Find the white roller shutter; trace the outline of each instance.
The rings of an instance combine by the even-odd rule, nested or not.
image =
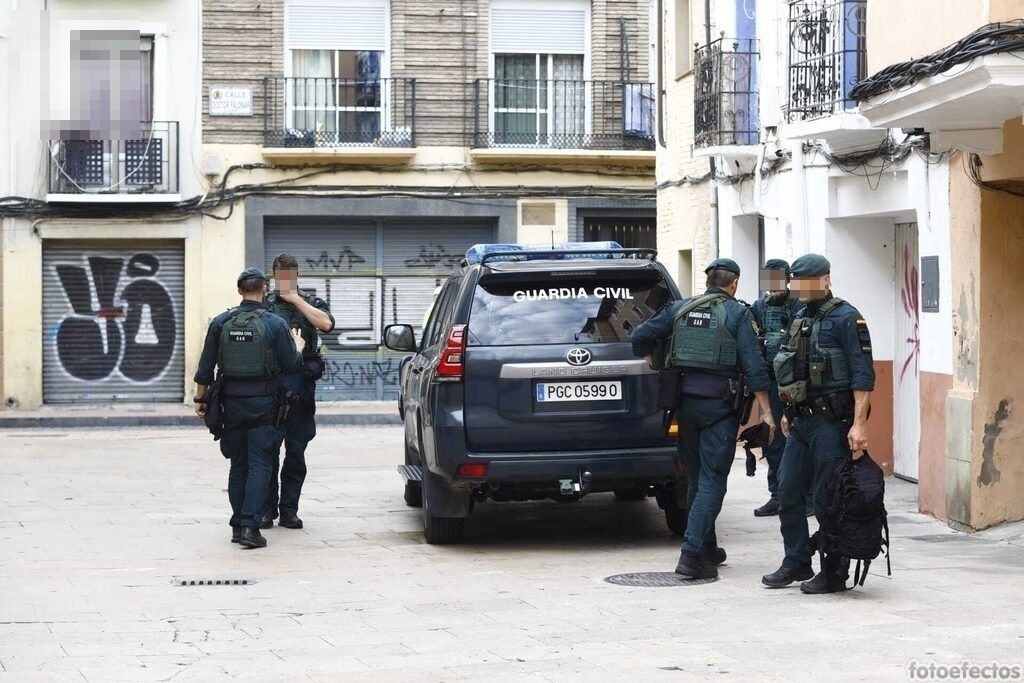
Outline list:
[[[529,0],[496,0],[492,3],[491,16],[491,52],[499,53],[583,54],[587,52],[588,10],[589,4],[585,2],[548,2]]]
[[[370,0],[348,2],[341,0],[322,2],[315,0],[294,0],[286,5],[286,48],[291,49],[333,49],[383,51],[387,50],[387,3]]]
[[[134,402],[182,402],[184,390],[184,254],[182,242],[104,241],[46,241],[43,245],[43,394],[45,403],[68,403],[125,401]]]

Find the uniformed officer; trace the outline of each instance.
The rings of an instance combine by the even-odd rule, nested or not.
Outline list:
[[[223,395],[224,429],[220,444],[221,453],[231,461],[227,492],[231,506],[232,542],[247,548],[263,548],[267,543],[259,530],[265,508],[272,458],[283,438],[283,431],[274,425],[280,373],[297,373],[301,365],[304,342],[298,333],[290,334],[285,321],[267,310],[264,301],[267,289],[267,278],[258,268],[247,268],[237,279],[238,291],[242,298],[240,305],[217,316],[210,324],[194,379],[196,383],[196,413],[202,418],[206,413],[205,393],[214,379],[215,366],[224,378]]]
[[[682,369],[678,447],[687,473],[689,509],[687,527],[676,573],[692,578],[714,578],[718,573],[716,566],[725,561],[726,552],[717,545],[715,525],[726,492],[727,476],[734,460],[742,397],[738,398],[741,374],[745,379],[747,388],[754,393],[762,411],[762,420],[774,433],[774,420],[768,394],[770,383],[765,362],[758,346],[753,319],[748,307],[734,299],[741,270],[734,260],[722,258],[714,261],[707,267],[707,289],[704,295],[668,305],[634,330],[631,339],[634,354],[651,360],[658,342],[667,341],[666,365]]]
[[[780,568],[762,579],[765,585],[776,589],[802,580],[801,590],[806,593],[826,593],[845,590],[850,559],[826,555],[819,573],[814,576],[808,544],[808,524],[804,513],[806,489],[810,485],[819,522],[822,518],[823,489],[833,470],[849,456],[860,458],[867,445],[867,422],[874,376],[870,335],[865,321],[855,307],[831,294],[830,262],[820,254],[805,254],[792,264],[793,289],[806,305],[799,323],[793,323],[793,333],[773,360],[780,394],[787,405],[781,426],[787,437],[779,478],[780,515],[785,557]]]
[[[772,361],[788,332],[789,326],[796,314],[804,305],[796,296],[792,296],[788,285],[791,271],[789,263],[781,259],[770,259],[764,263],[762,276],[764,295],[753,304],[752,313],[762,336],[762,344],[772,384],[769,394],[776,428],[774,439],[762,452],[768,466],[767,478],[770,498],[766,503],[754,510],[754,515],[759,517],[777,515],[779,510],[777,494],[778,486],[778,473],[785,442],[780,426],[784,406],[779,396],[772,366]]]
[[[286,253],[278,256],[273,263],[275,289],[267,297],[267,307],[285,320],[290,328],[299,330],[305,343],[302,368],[298,374],[282,374],[281,381],[299,396],[298,402],[291,410],[285,428],[285,457],[282,465],[278,452],[274,454],[268,496],[268,510],[263,523],[263,528],[269,528],[280,511],[280,526],[293,529],[303,528],[303,521],[297,516],[300,494],[307,472],[305,453],[307,445],[315,436],[315,383],[322,375],[324,370],[323,361],[318,352],[318,332],[329,333],[334,329],[335,321],[330,312],[328,303],[321,298],[301,292],[298,287],[298,264],[294,256]],[[278,471],[280,465],[280,496],[278,486]]]

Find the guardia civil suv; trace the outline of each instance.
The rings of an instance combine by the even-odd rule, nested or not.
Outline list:
[[[383,333],[386,347],[411,353],[403,365],[399,409],[405,425],[405,463],[398,468],[405,478],[405,500],[411,506],[422,506],[425,537],[430,544],[461,541],[466,520],[475,503],[551,499],[568,503],[592,493],[613,492],[621,501],[655,497],[675,534],[685,527],[685,482],[675,468],[675,443],[667,435],[656,401],[657,375],[642,359],[633,358],[629,337],[633,328],[680,295],[653,250],[626,250],[613,243],[585,243],[538,249],[515,245],[477,245],[469,250],[460,272],[446,280],[419,340],[410,325],[389,325]]]

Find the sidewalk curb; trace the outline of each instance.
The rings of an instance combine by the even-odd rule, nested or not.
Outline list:
[[[0,432],[4,429],[31,428],[55,428],[59,429],[101,427],[119,428],[124,427],[184,427],[205,428],[194,415],[123,415],[101,416],[28,416],[0,417]],[[317,426],[389,426],[403,424],[398,414],[368,413],[331,414],[316,415]]]

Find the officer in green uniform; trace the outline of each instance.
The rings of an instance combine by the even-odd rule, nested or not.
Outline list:
[[[247,268],[237,279],[238,291],[243,298],[240,305],[217,316],[210,324],[194,379],[197,385],[195,398],[196,412],[202,419],[206,411],[205,394],[214,377],[215,367],[224,378],[223,397],[224,428],[220,443],[221,453],[231,461],[227,492],[232,510],[232,542],[247,548],[265,547],[266,541],[259,530],[265,508],[272,458],[283,438],[283,431],[274,425],[281,373],[298,373],[302,360],[303,339],[297,334],[290,334],[285,321],[267,310],[263,302],[267,289],[267,278],[258,268]]]
[[[757,517],[777,515],[779,510],[777,494],[778,486],[778,472],[786,440],[779,423],[782,417],[784,406],[779,396],[772,366],[772,361],[788,332],[789,326],[796,314],[804,305],[796,296],[792,296],[788,285],[791,271],[789,263],[781,259],[771,259],[765,262],[762,275],[764,295],[752,305],[752,313],[760,330],[763,348],[772,384],[769,394],[776,428],[775,438],[762,451],[768,466],[767,480],[770,497],[769,501],[753,511]]]
[[[634,355],[647,357],[649,363],[658,343],[667,342],[667,366],[681,369],[678,447],[687,473],[689,508],[687,527],[676,573],[692,578],[713,578],[718,576],[717,565],[723,563],[727,554],[717,544],[715,521],[721,509],[727,485],[727,476],[734,461],[742,401],[741,376],[745,379],[747,389],[755,394],[762,412],[762,421],[769,425],[773,436],[774,420],[768,394],[770,383],[765,361],[759,348],[752,316],[748,308],[734,298],[741,270],[734,260],[724,258],[713,261],[707,269],[707,289],[704,295],[668,305],[634,330],[631,339]]]
[[[280,464],[279,452],[274,454],[267,502],[269,506],[262,526],[269,529],[280,511],[280,526],[293,529],[303,528],[303,523],[297,514],[301,490],[307,473],[305,454],[307,445],[315,436],[315,382],[324,372],[323,361],[318,352],[318,333],[329,333],[334,329],[335,321],[330,312],[328,303],[321,298],[301,292],[298,287],[298,264],[294,256],[282,253],[273,261],[273,272],[276,288],[267,297],[268,309],[283,318],[291,329],[299,331],[305,343],[302,367],[299,373],[282,375],[281,382],[299,396],[297,404],[292,407],[285,429],[285,460]],[[278,486],[278,469],[280,465],[280,496]]]
[[[870,335],[865,321],[855,307],[831,294],[830,262],[820,254],[806,254],[792,264],[793,288],[806,307],[791,327],[791,334],[774,359],[775,372],[780,394],[787,406],[780,426],[787,436],[779,477],[780,518],[785,554],[781,568],[761,578],[765,585],[776,589],[800,580],[802,592],[816,594],[845,590],[850,559],[826,555],[817,576],[812,571],[807,522],[804,512],[807,486],[811,487],[819,523],[823,516],[822,501],[824,487],[834,469],[848,457],[861,458],[867,446],[867,422],[870,406],[870,393],[875,385]]]

